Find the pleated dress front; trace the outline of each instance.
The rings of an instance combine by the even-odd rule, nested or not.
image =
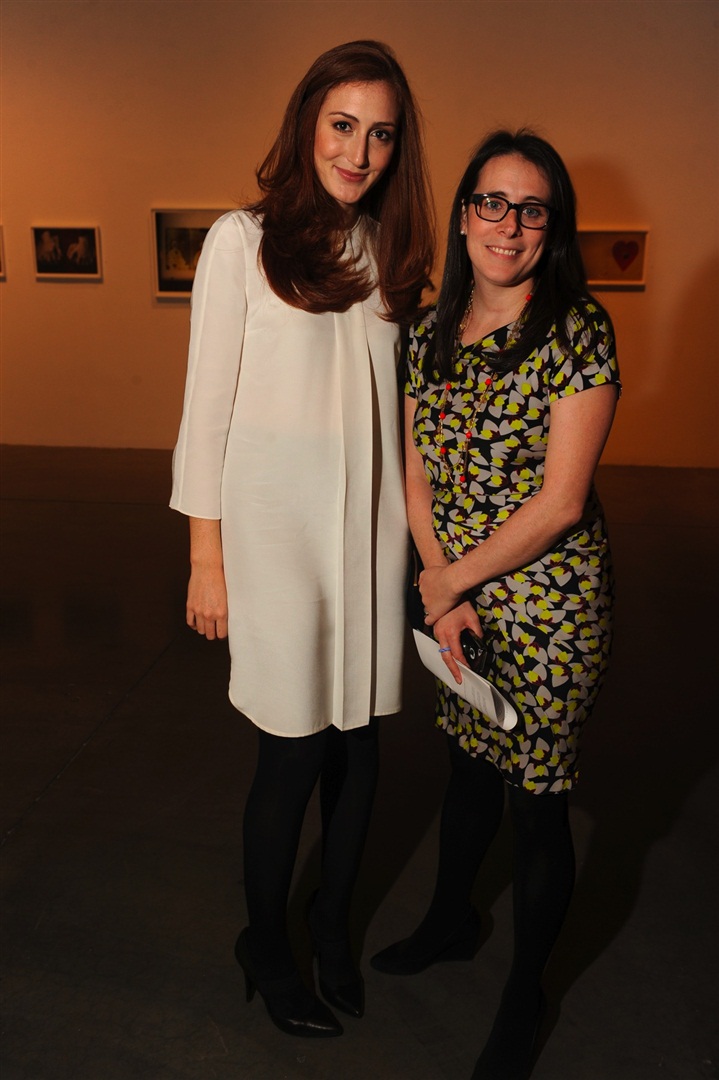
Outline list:
[[[333,725],[344,730],[367,725],[370,716],[396,713],[401,705],[403,590],[407,550],[397,397],[398,329],[384,319],[377,293],[343,313],[311,314],[283,303],[269,287],[258,261],[262,224],[247,211],[235,211],[217,221],[205,240],[193,288],[189,359],[183,414],[173,461],[172,507],[189,516],[220,520],[229,613],[230,698],[234,706],[265,731],[284,736],[304,736]],[[365,226],[361,218],[347,240],[355,253],[362,251]]]

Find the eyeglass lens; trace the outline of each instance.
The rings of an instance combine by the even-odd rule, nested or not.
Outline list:
[[[515,204],[510,202],[502,197],[484,194],[472,196],[471,200],[474,204],[477,215],[482,219],[496,222],[502,220],[513,209],[517,211],[519,221],[522,227],[540,229],[546,225],[549,219],[550,208],[540,203],[525,203]]]

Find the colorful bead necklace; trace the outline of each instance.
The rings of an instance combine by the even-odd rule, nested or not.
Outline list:
[[[469,462],[470,446],[479,413],[484,409],[491,393],[495,373],[491,372],[484,379],[484,385],[475,402],[472,412],[465,425],[463,445],[458,446],[459,471],[455,468],[455,480],[458,485],[466,488]],[[448,483],[452,481],[449,469],[449,457],[444,427],[452,386],[451,382],[446,382],[440,404],[436,444],[442,467],[442,480]],[[456,343],[456,353],[462,349],[462,338],[472,315],[474,294],[474,282],[472,285],[466,309],[458,328]],[[531,299],[531,292],[526,298],[525,307],[514,325],[502,353],[516,341],[515,332],[522,323],[526,305]],[[479,389],[482,373],[478,373],[475,394]]]
[[[464,444],[458,448],[460,466],[458,476],[455,468],[455,475],[458,482],[462,487],[466,485],[470,446],[473,432],[479,412],[485,407],[491,391],[494,376],[490,375],[484,379],[484,386],[475,404],[464,431]],[[451,479],[448,462],[448,450],[446,445],[444,425],[452,384],[448,382],[445,386],[440,404],[439,419],[436,442],[443,468],[443,479],[448,483]]]

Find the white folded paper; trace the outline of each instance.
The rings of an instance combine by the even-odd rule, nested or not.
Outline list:
[[[421,661],[430,671],[460,697],[476,708],[493,722],[505,730],[511,730],[517,724],[517,714],[512,704],[488,681],[459,661],[458,665],[462,674],[462,683],[457,683],[443,659],[439,651],[440,646],[435,639],[420,631],[413,630],[415,641]]]

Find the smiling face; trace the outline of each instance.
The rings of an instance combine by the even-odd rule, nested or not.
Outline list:
[[[394,91],[387,82],[345,83],[334,87],[327,94],[320,109],[315,130],[314,151],[314,165],[317,176],[324,189],[347,210],[350,216],[356,216],[359,202],[383,175],[391,160],[398,133],[399,111]]]
[[[468,206],[462,214],[462,227],[467,236],[467,251],[472,265],[476,287],[518,288],[531,290],[536,269],[546,246],[547,238],[546,231],[524,228],[519,224],[516,210],[510,210],[505,218],[498,222],[486,221],[478,217],[473,206]],[[513,203],[537,201],[551,206],[551,190],[547,177],[537,166],[517,154],[494,157],[480,170],[474,192],[498,195]]]

